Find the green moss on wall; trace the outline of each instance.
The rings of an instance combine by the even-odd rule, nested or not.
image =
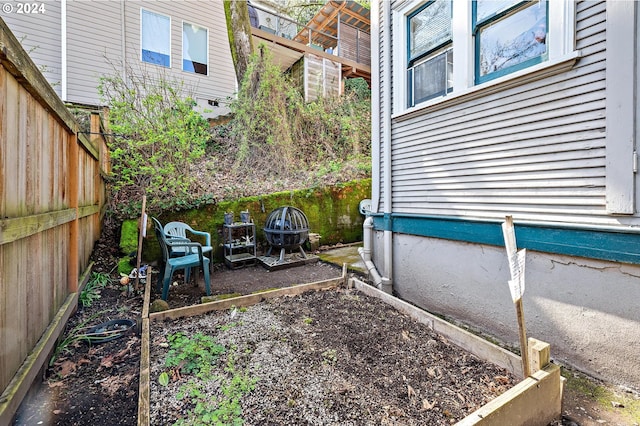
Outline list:
[[[240,221],[240,211],[250,211],[251,219],[256,225],[258,244],[266,245],[266,240],[262,229],[268,215],[276,208],[289,205],[298,208],[304,212],[309,221],[310,232],[320,234],[320,245],[327,245],[362,241],[362,227],[364,219],[358,209],[361,199],[371,198],[371,179],[364,179],[335,186],[280,192],[262,196],[248,197],[206,206],[200,209],[175,212],[166,212],[156,217],[163,224],[172,221],[180,221],[188,223],[193,229],[210,232],[214,249],[214,258],[218,261],[222,260],[221,237],[225,212],[234,212],[234,221]],[[143,259],[147,262],[157,259],[161,255],[152,229],[143,243]]]
[[[130,264],[130,257],[127,256],[120,259],[118,263],[118,273],[120,274],[129,275],[134,267]]]
[[[127,220],[122,223],[120,242],[120,249],[122,253],[128,255],[133,252],[137,252],[138,248],[138,220]]]

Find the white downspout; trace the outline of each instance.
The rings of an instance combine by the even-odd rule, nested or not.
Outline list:
[[[363,226],[363,247],[358,248],[358,252],[363,260],[368,272],[369,276],[377,288],[381,288],[383,280],[376,268],[371,259],[373,240],[373,218],[369,215],[365,220]]]
[[[391,150],[391,92],[392,88],[391,79],[391,62],[392,58],[391,39],[391,5],[391,1],[383,1],[384,12],[383,17],[384,28],[383,35],[383,43],[385,51],[385,57],[383,61],[383,91],[384,95],[383,100],[383,112],[382,123],[384,159],[384,213],[391,221],[392,205]],[[393,231],[390,229],[384,229],[384,270],[387,276],[382,279],[381,289],[391,295],[393,291],[392,268],[393,270]],[[385,228],[390,228],[391,223],[386,223]]]
[[[383,20],[386,24],[383,34],[383,44],[386,51],[386,57],[383,62],[384,70],[384,88],[383,111],[385,118],[381,120],[380,107],[380,91],[374,89],[372,95],[372,165],[372,212],[378,212],[380,201],[380,172],[379,167],[380,161],[380,122],[384,124],[383,142],[384,152],[384,213],[391,213],[390,146],[390,55],[390,37],[388,23],[388,18],[390,14],[390,6],[388,1],[383,1],[384,9]],[[384,264],[387,277],[382,277],[372,261],[373,235],[373,217],[367,216],[363,225],[363,246],[358,251],[364,262],[370,276],[376,287],[392,294],[391,270],[392,266],[392,231],[384,231]],[[380,88],[380,30],[379,26],[380,18],[379,0],[374,0],[371,5],[371,34],[375,37],[372,41],[372,88]]]

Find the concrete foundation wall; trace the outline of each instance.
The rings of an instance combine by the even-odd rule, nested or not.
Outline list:
[[[554,357],[560,363],[573,366],[591,375],[640,390],[640,351],[640,308],[640,266],[528,251],[526,263],[526,288],[523,300],[527,332],[551,344]],[[394,292],[401,298],[432,312],[464,323],[479,331],[487,333],[514,347],[518,347],[518,335],[515,309],[508,288],[509,270],[504,248],[394,233],[393,274]],[[374,262],[380,269],[384,264],[383,241],[382,232],[375,232],[374,237]],[[387,272],[378,269],[384,277]]]

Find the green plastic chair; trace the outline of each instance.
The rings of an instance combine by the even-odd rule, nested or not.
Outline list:
[[[211,243],[211,235],[207,232],[195,230],[185,223],[177,221],[173,221],[164,225],[164,234],[171,239],[179,238],[192,240],[191,235],[201,236],[205,237],[205,243],[202,247],[202,253],[205,254],[212,252],[213,250]],[[170,256],[173,257],[183,256],[188,252],[196,253],[195,249],[184,247],[176,247],[171,249]],[[185,273],[185,280],[188,281],[190,276],[190,269],[187,269]]]
[[[207,232],[194,230],[188,225],[186,223],[174,221],[166,224],[163,229],[165,234],[172,239],[177,237],[191,240],[190,234],[205,237],[205,244],[201,246],[203,254],[211,252],[213,249],[211,243],[211,235]],[[172,255],[183,255],[191,249],[186,247],[176,247],[172,249]]]
[[[173,273],[178,270],[185,270],[185,277],[188,282],[188,271],[193,267],[201,267],[204,275],[206,295],[210,296],[210,276],[209,259],[204,256],[201,244],[197,242],[193,242],[186,238],[178,237],[167,237],[161,224],[157,219],[152,217],[154,223],[155,233],[162,252],[162,264],[159,269],[158,286],[162,283],[162,299],[166,301],[168,297],[169,289]],[[184,254],[178,257],[171,257],[171,252],[177,249],[181,249]]]

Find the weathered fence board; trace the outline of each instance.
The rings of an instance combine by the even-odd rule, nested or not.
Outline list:
[[[105,184],[101,176],[108,171],[108,152],[104,138],[95,135],[90,139],[78,132],[79,125],[0,18],[0,393],[0,424],[8,424],[39,370],[46,362],[49,353],[65,324],[56,323],[66,319],[75,308],[80,277],[88,277],[89,256],[100,233],[101,216],[105,200]],[[92,133],[100,133],[100,120],[98,114],[91,118]]]

